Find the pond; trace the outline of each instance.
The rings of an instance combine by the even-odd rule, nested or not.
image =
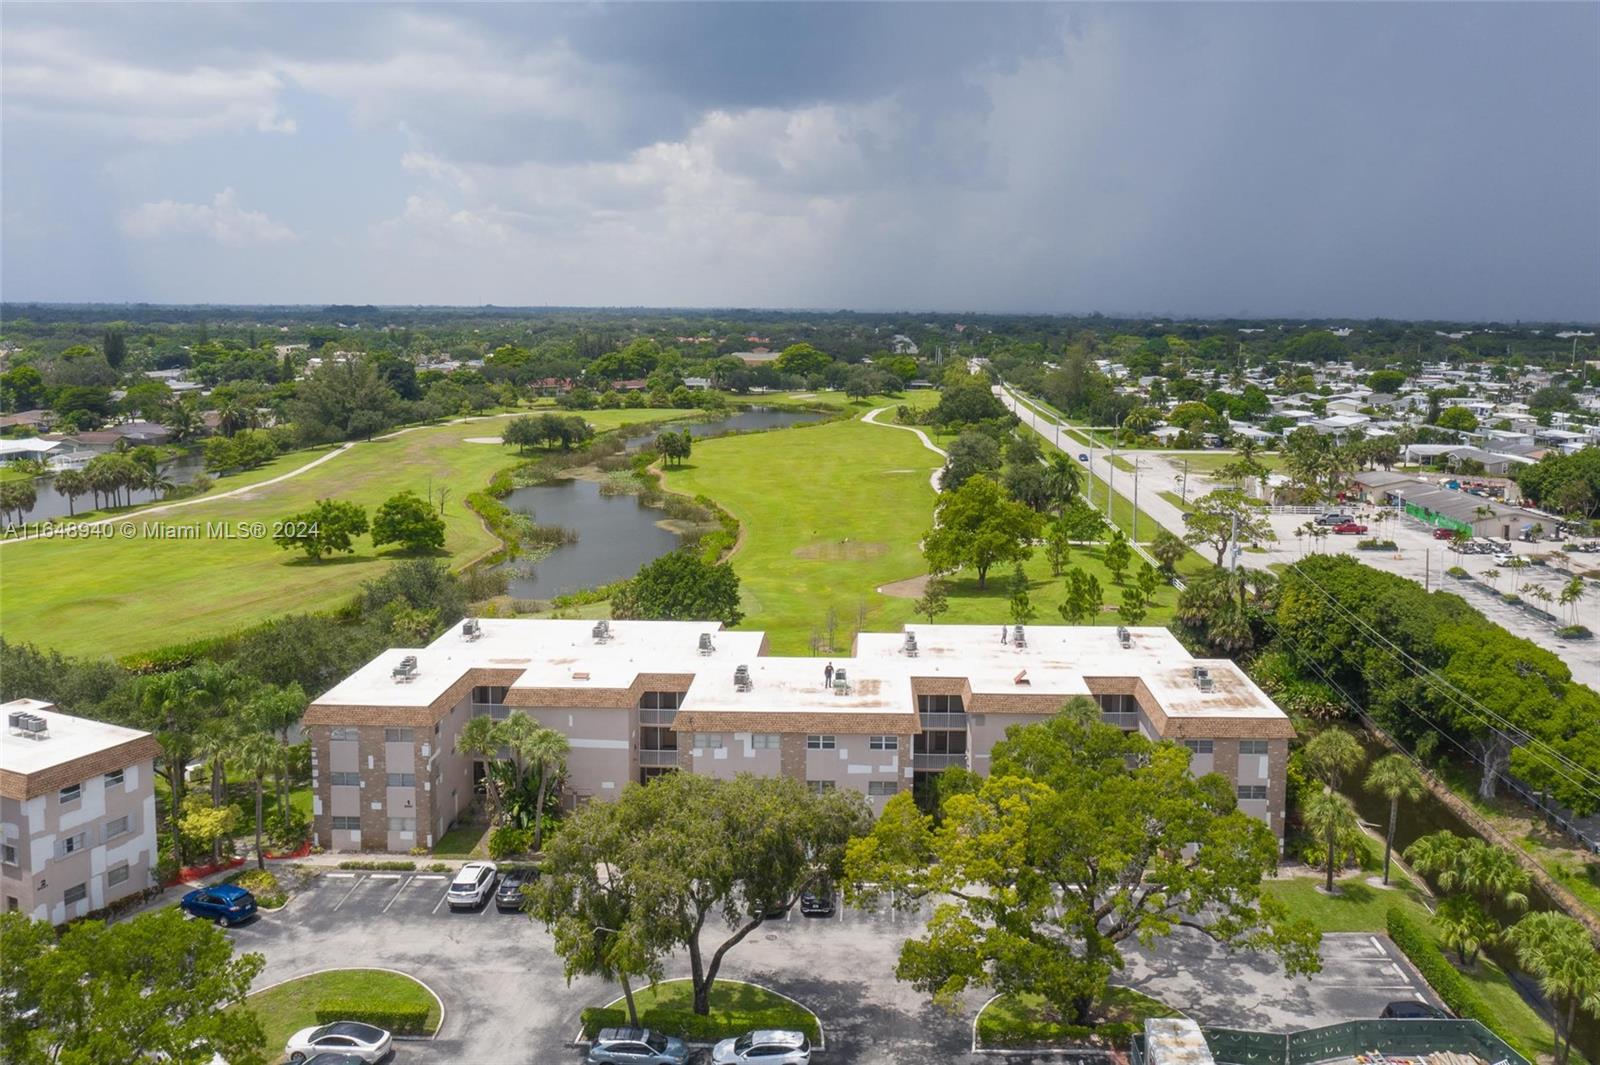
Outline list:
[[[634,495],[602,496],[599,482],[577,478],[544,485],[516,489],[503,500],[511,511],[529,516],[541,526],[560,526],[578,534],[576,542],[560,546],[535,563],[513,558],[497,567],[509,577],[508,594],[517,599],[547,599],[631,577],[643,565],[679,547],[680,535],[660,525],[665,512],[645,505]],[[753,408],[718,419],[683,424],[693,436],[703,438],[730,432],[776,429],[818,421],[828,416],[820,412]],[[669,425],[626,438],[626,447],[633,451],[653,441]]]
[[[37,502],[26,514],[24,521],[30,522],[69,517],[69,513],[80,514],[94,507],[93,495],[79,496],[69,508],[69,499],[55,489],[53,477],[40,477],[33,480]],[[204,471],[204,459],[198,452],[183,455],[162,465],[162,472],[176,484],[187,484]],[[130,491],[132,502],[139,504],[158,501],[159,495],[150,491],[137,489]]]

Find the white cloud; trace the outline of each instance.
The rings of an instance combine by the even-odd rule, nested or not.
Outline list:
[[[270,219],[264,212],[246,210],[238,205],[235,190],[229,187],[216,194],[208,204],[181,203],[170,200],[146,203],[123,215],[120,222],[123,233],[131,237],[149,239],[175,235],[201,235],[226,246],[243,247],[275,244],[296,240],[298,235],[288,226]]]

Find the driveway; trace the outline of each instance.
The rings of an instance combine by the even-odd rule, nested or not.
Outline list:
[[[399,969],[429,983],[445,1004],[446,1019],[437,1040],[401,1042],[395,1065],[462,1063],[519,1065],[582,1060],[572,1042],[581,1009],[617,998],[616,985],[587,977],[566,982],[547,933],[523,915],[484,911],[452,913],[443,901],[448,879],[441,874],[324,873],[283,909],[228,932],[240,949],[262,952],[267,961],[259,986],[327,968],[369,966]],[[997,1059],[971,1052],[972,1022],[987,995],[970,994],[954,1015],[932,1006],[925,996],[893,978],[899,945],[922,927],[927,911],[917,915],[843,909],[832,919],[806,919],[795,913],[760,928],[728,954],[721,975],[761,983],[803,1002],[821,1017],[828,1047],[819,1060],[866,1065],[924,1065],[931,1062],[969,1064]],[[1130,950],[1127,982],[1161,996],[1205,1023],[1293,1028],[1375,1016],[1386,1002],[1421,992],[1421,982],[1380,940],[1376,956],[1367,936],[1329,936],[1325,941],[1326,972],[1312,981],[1286,981],[1265,959],[1222,953],[1196,933],[1182,933],[1150,950]],[[687,963],[681,956],[668,962],[668,977],[687,975]],[[1057,1060],[1045,1054],[1004,1060]]]

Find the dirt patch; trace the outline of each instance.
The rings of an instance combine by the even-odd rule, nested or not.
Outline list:
[[[814,541],[797,548],[792,552],[795,557],[808,560],[829,561],[855,561],[879,557],[887,552],[888,545],[881,542],[846,540],[825,540]]]
[[[893,582],[880,586],[876,589],[880,594],[892,597],[903,598],[918,598],[923,594],[931,575],[925,574],[918,576]]]

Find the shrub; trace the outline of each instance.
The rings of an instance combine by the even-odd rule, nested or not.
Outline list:
[[[229,881],[250,892],[255,898],[259,906],[266,909],[275,909],[281,907],[286,902],[286,893],[275,874],[266,870],[254,869],[229,876]]]
[[[416,867],[416,862],[408,860],[384,860],[380,861],[364,860],[346,860],[339,863],[338,868],[345,870],[380,871],[414,871]]]
[[[1142,1023],[1133,1021],[1117,1021],[1095,1026],[1084,1026],[1052,1021],[1025,1020],[1011,1017],[999,1011],[987,1010],[978,1017],[977,1034],[980,1043],[994,1047],[1013,1047],[1047,1045],[1056,1045],[1094,1038],[1115,1043],[1124,1043],[1134,1035],[1143,1031]]]
[[[687,1010],[651,1008],[639,1012],[641,1026],[690,1041],[712,1041],[760,1029],[775,1029],[801,1030],[813,1043],[820,1039],[819,1024],[813,1016],[798,1017],[794,1011],[786,1009],[744,1010],[715,1010],[711,1016],[701,1016]],[[590,1039],[602,1028],[628,1026],[626,1008],[592,1007],[582,1010],[581,1021],[585,1037]]]
[[[534,833],[532,829],[524,829],[509,825],[502,825],[494,830],[489,837],[487,847],[490,857],[497,860],[513,855],[526,853],[532,844]]]
[[[1367,538],[1358,542],[1357,546],[1358,550],[1385,550],[1392,551],[1397,549],[1397,543],[1391,539],[1380,540],[1375,538]]]
[[[1533,1060],[1530,1049],[1520,1044],[1484,1003],[1473,986],[1451,965],[1428,932],[1420,923],[1397,907],[1390,907],[1386,920],[1388,935],[1412,963],[1449,1009],[1461,1018],[1477,1020],[1528,1060]]]
[[[1449,576],[1458,579],[1466,579],[1470,577],[1470,573],[1464,568],[1460,566],[1452,566],[1446,571]]]
[[[1572,639],[1587,639],[1592,638],[1593,634],[1586,626],[1579,624],[1559,628],[1556,633],[1557,637]]]
[[[429,1030],[428,1022],[429,1008],[425,1006],[376,1006],[357,1000],[329,1000],[315,1009],[316,1021],[321,1024],[342,1020],[353,1020],[378,1026],[396,1034],[427,1034]]]

